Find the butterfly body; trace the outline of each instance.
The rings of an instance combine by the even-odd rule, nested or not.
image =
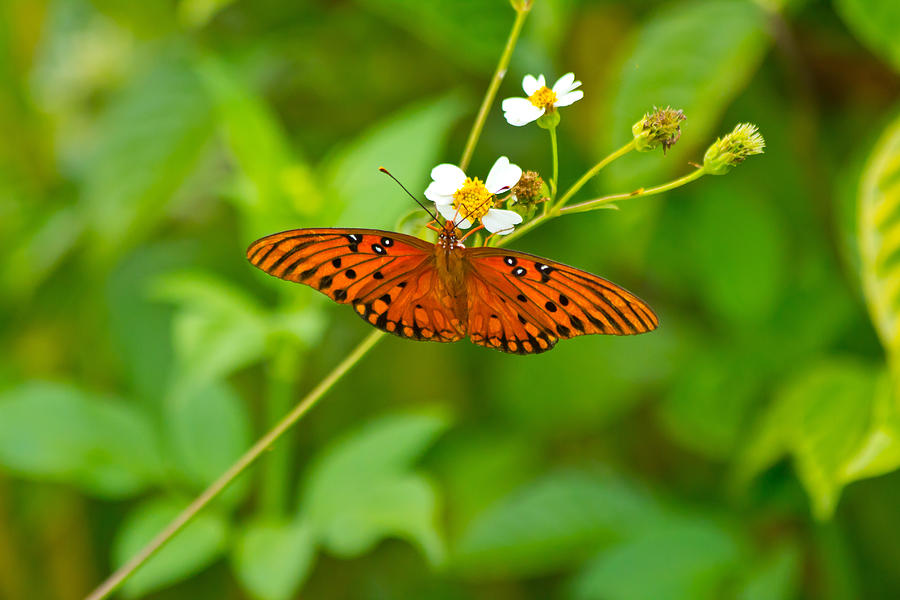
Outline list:
[[[468,248],[458,239],[454,226],[447,224],[434,244],[406,234],[376,230],[340,228],[300,229],[270,235],[251,244],[246,254],[251,263],[273,276],[311,286],[340,303],[351,304],[358,315],[375,327],[411,340],[450,342],[469,336],[473,343],[511,353],[529,354],[547,351],[560,339],[589,334],[627,335],[652,331],[659,323],[654,313],[643,301],[620,287],[587,272],[529,254],[492,247]]]

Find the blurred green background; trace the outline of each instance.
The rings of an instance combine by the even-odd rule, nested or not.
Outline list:
[[[497,99],[520,95],[523,74],[576,72],[586,97],[562,112],[560,173],[563,190],[601,157],[631,139],[630,126],[654,105],[680,107],[688,115],[681,140],[669,153],[630,155],[610,167],[578,199],[654,185],[689,171],[710,142],[741,120],[759,124],[769,148],[723,177],[711,176],[661,197],[624,201],[619,209],[562,217],[516,241],[512,246],[602,274],[642,296],[660,315],[659,331],[634,338],[583,336],[536,357],[506,355],[472,345],[415,343],[388,336],[274,449],[125,585],[125,597],[262,599],[760,599],[900,598],[900,414],[889,369],[897,342],[900,260],[900,5],[894,0],[536,1]],[[358,316],[308,289],[264,276],[246,262],[243,249],[258,236],[295,227],[335,225],[393,229],[414,206],[376,167],[383,165],[418,192],[436,163],[456,161],[515,15],[507,0],[162,0],[2,0],[0,12],[0,599],[79,599],[152,536],[370,332]],[[469,171],[483,176],[498,155],[548,174],[549,148],[544,130],[507,126],[495,104]]]

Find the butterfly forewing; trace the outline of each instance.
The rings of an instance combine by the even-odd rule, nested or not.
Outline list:
[[[461,339],[465,332],[449,305],[441,301],[436,272],[433,265],[433,245],[418,238],[399,233],[364,229],[299,229],[271,235],[254,242],[247,250],[247,256],[251,263],[271,275],[313,287],[338,302],[352,304],[358,315],[374,326],[399,336],[418,340],[451,341]]]
[[[657,327],[658,319],[649,306],[633,294],[606,280],[581,270],[528,254],[493,248],[475,248],[468,251],[471,284],[470,288],[488,290],[498,299],[504,310],[496,310],[497,303],[477,296],[469,298],[469,333],[473,342],[511,352],[523,353],[542,352],[553,346],[557,339],[589,334],[629,335],[651,331]],[[498,326],[494,318],[495,314],[503,332],[513,335],[505,337],[495,335]],[[511,313],[521,327],[501,315]]]

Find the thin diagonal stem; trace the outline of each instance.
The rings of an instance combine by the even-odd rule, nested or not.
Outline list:
[[[625,145],[604,158],[590,169],[574,184],[566,192],[559,200],[555,206],[558,208],[563,206],[591,179],[599,173],[599,172],[614,160],[633,150],[635,146],[634,139]]]
[[[682,177],[662,185],[630,192],[610,195],[559,209],[559,214],[573,214],[595,210],[616,201],[631,198],[658,194],[684,185],[702,177],[706,173],[702,167]]]
[[[101,600],[107,597],[118,588],[131,574],[148,560],[244,471],[255,461],[278,439],[316,404],[328,390],[348,372],[385,334],[380,331],[374,331],[367,336],[354,350],[311,391],[296,406],[203,492],[155,537],[132,558],[115,572],[88,596],[85,600]]]
[[[505,76],[515,46],[523,25],[531,7],[530,1],[525,7],[516,9],[516,18],[504,49],[481,105],[475,121],[471,129],[459,164],[460,168],[464,170],[468,167],[489,112],[501,83]]]

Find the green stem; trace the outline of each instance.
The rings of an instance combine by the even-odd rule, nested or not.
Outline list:
[[[531,2],[524,7],[516,9],[517,15],[505,47],[481,105],[475,121],[470,131],[460,162],[459,167],[464,170],[468,167],[492,104],[501,83],[505,76],[515,46],[525,20],[531,8]]]
[[[268,386],[265,410],[267,427],[274,426],[289,411],[294,397],[297,380],[297,365],[300,359],[300,352],[295,343],[284,339],[276,349],[268,366],[267,379]],[[291,467],[291,449],[289,440],[285,439],[273,447],[266,455],[263,469],[260,496],[261,511],[269,516],[278,517],[284,514],[288,497],[288,479]]]
[[[551,127],[549,131],[551,139],[552,159],[552,178],[550,183],[551,197],[551,201],[554,201],[556,198],[558,182],[558,149],[556,127]]]
[[[662,185],[645,189],[640,189],[633,192],[609,195],[603,197],[567,207],[564,207],[559,210],[560,214],[572,214],[594,210],[615,201],[629,198],[653,195],[658,194],[679,187],[702,177],[706,173],[702,167],[682,177]]]
[[[626,154],[635,148],[635,142],[633,139],[625,145],[604,158],[585,173],[559,200],[555,207],[562,207],[593,177],[614,160]]]
[[[283,418],[187,507],[155,537],[134,556],[91,593],[85,600],[101,600],[108,597],[113,592],[157,551],[176,534],[219,494],[265,452],[279,438],[317,403],[319,399],[357,363],[385,334],[380,331],[374,331],[369,335]]]

